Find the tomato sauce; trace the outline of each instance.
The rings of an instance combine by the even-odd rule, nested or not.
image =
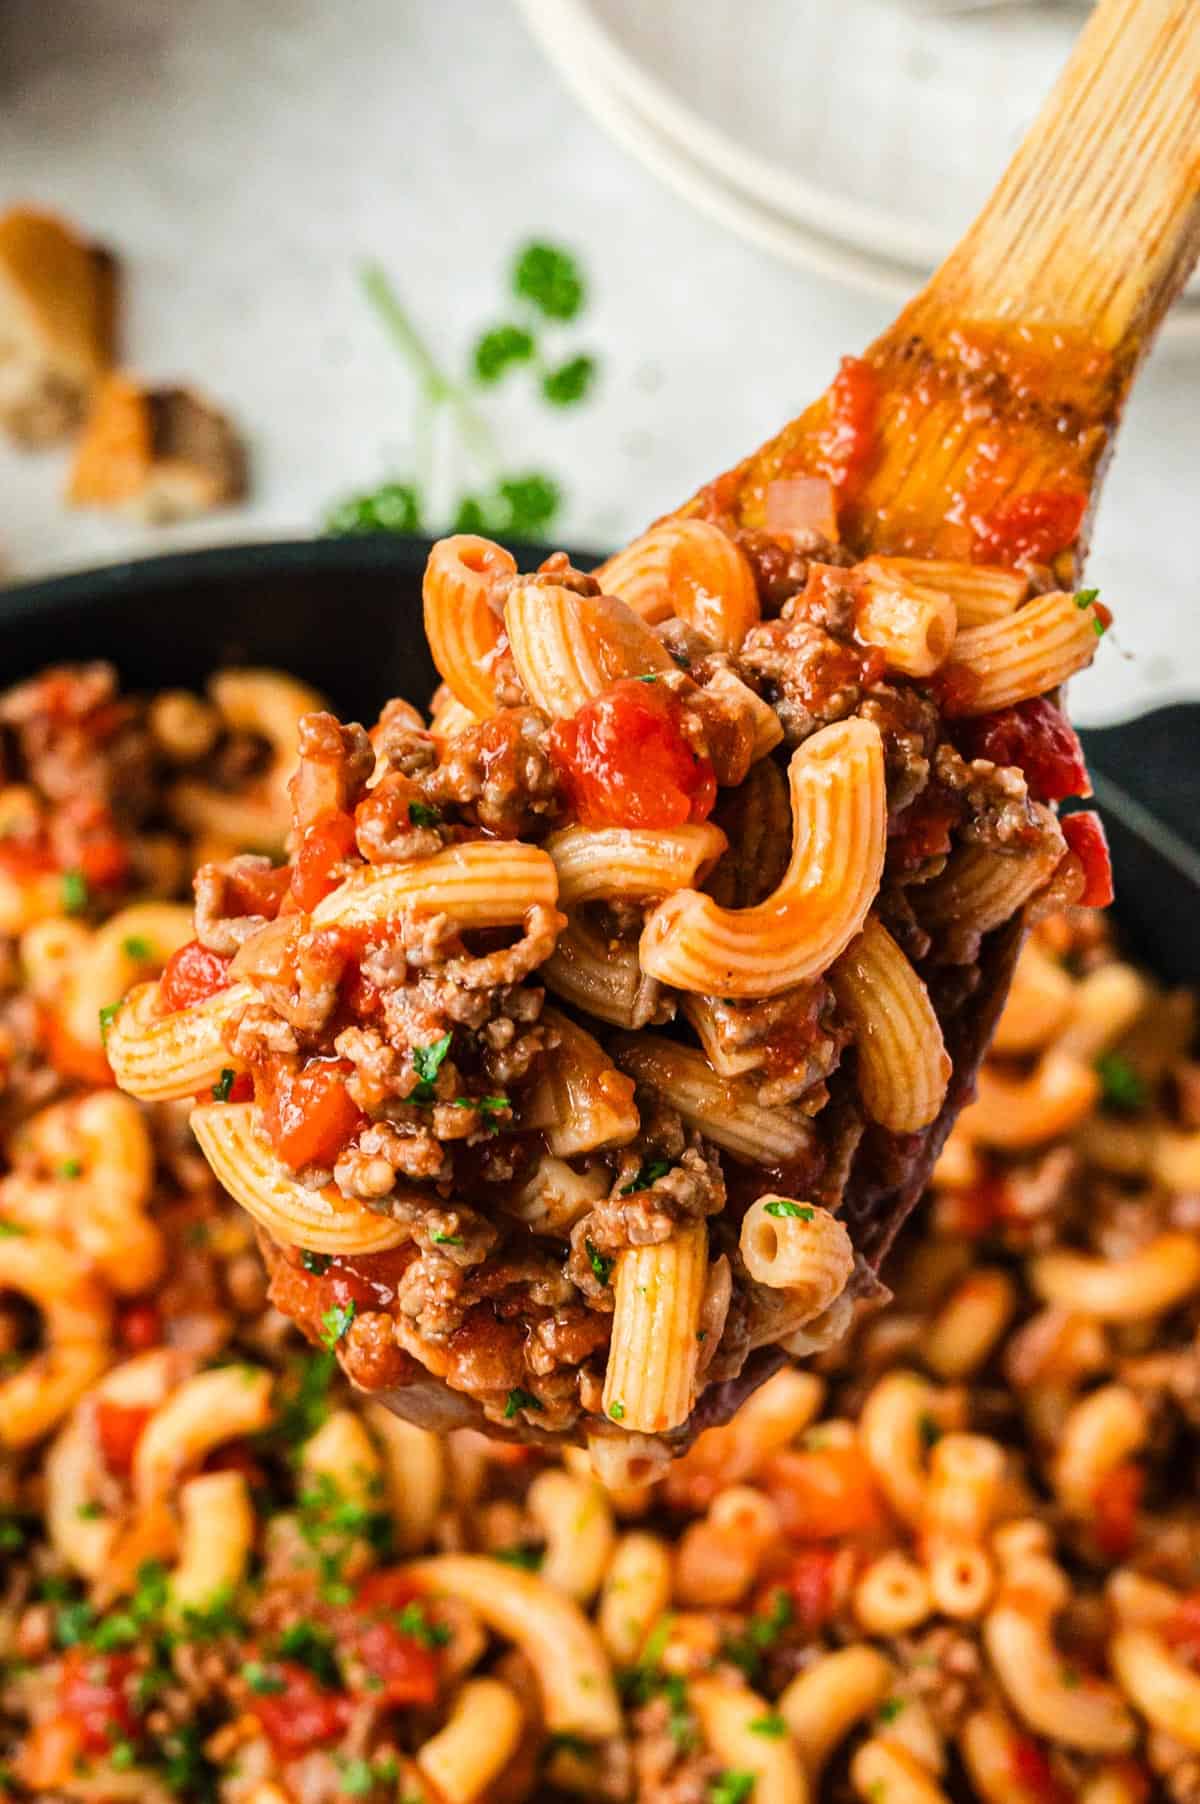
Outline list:
[[[340,810],[329,810],[305,829],[290,873],[290,893],[295,904],[302,912],[311,912],[337,885],[340,879],[336,869],[349,855],[355,844],[355,821],[352,815]]]
[[[622,826],[663,829],[705,820],[715,804],[717,789],[712,764],[693,750],[682,729],[683,707],[676,695],[657,680],[643,682],[635,678],[618,682],[566,720],[556,721],[550,733],[550,751],[564,778],[577,818],[586,826]]]
[[[1108,1560],[1119,1561],[1125,1559],[1132,1550],[1136,1536],[1138,1512],[1145,1487],[1145,1470],[1135,1462],[1126,1461],[1109,1470],[1100,1481],[1093,1498],[1093,1531],[1097,1545]]]
[[[198,940],[192,940],[177,950],[166,963],[160,983],[160,1000],[165,1011],[171,1012],[192,1007],[227,988],[231,981],[229,970],[231,958],[205,948]]]
[[[863,359],[844,357],[826,398],[828,407],[827,421],[816,434],[814,471],[828,478],[839,492],[839,500],[853,501],[870,469],[876,455],[876,430],[880,399],[879,379],[872,366]]]
[[[1017,765],[1025,775],[1030,795],[1037,801],[1049,803],[1092,793],[1080,740],[1060,710],[1043,696],[964,722],[954,733],[958,747],[965,757],[987,759],[999,765]]]
[[[1068,847],[1081,863],[1084,875],[1084,889],[1079,898],[1079,906],[1094,908],[1108,907],[1114,899],[1114,888],[1110,854],[1104,828],[1099,816],[1092,811],[1082,811],[1066,817],[1061,824]]]
[[[339,1738],[348,1726],[356,1710],[353,1700],[343,1692],[326,1689],[305,1666],[293,1661],[281,1660],[271,1663],[267,1670],[272,1678],[281,1682],[282,1690],[254,1695],[249,1705],[278,1756],[283,1759],[293,1758]]]
[[[1048,564],[1076,542],[1086,512],[1088,495],[1076,490],[1049,490],[1013,496],[974,520],[973,561],[979,563],[999,563],[1011,568],[1028,563]]]
[[[269,1071],[262,1096],[264,1128],[279,1157],[295,1171],[309,1165],[332,1166],[343,1149],[366,1120],[345,1086],[354,1068],[343,1060],[313,1059],[296,1072],[282,1066]]]
[[[108,1753],[115,1742],[136,1736],[140,1722],[129,1695],[129,1685],[136,1668],[134,1656],[124,1653],[101,1654],[78,1644],[64,1653],[59,1681],[59,1703],[62,1713],[78,1728],[82,1745],[87,1752],[96,1755]]]
[[[834,1611],[834,1572],[839,1552],[833,1548],[818,1547],[804,1550],[794,1556],[783,1578],[784,1587],[792,1604],[794,1622],[809,1636],[817,1636],[826,1627]]]

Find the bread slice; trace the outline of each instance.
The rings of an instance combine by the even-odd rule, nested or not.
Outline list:
[[[0,424],[18,444],[31,448],[58,442],[76,429],[84,417],[95,386],[114,360],[117,266],[112,254],[83,240],[67,223],[50,214],[18,206],[0,216]]]
[[[76,453],[66,498],[75,506],[112,509],[155,524],[186,518],[239,500],[246,490],[246,465],[243,447],[232,425],[218,409],[192,391],[177,387],[147,388],[125,373],[113,373],[101,384]]]

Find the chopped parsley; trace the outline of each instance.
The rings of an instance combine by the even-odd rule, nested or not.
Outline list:
[[[751,1732],[769,1739],[781,1739],[787,1734],[787,1725],[785,1720],[779,1713],[770,1713],[750,1721],[748,1726]]]
[[[109,1029],[111,1025],[123,1006],[123,1002],[119,1001],[112,1004],[101,1007],[98,1013],[102,1044],[106,1043]]]
[[[137,1754],[133,1745],[126,1737],[120,1737],[111,1743],[108,1759],[113,1769],[119,1771],[129,1771],[137,1764]]]
[[[94,1520],[102,1518],[104,1514],[103,1506],[97,1500],[89,1500],[78,1506],[76,1513],[77,1517],[82,1520]]]
[[[815,1211],[811,1206],[798,1204],[790,1200],[775,1198],[765,1204],[765,1213],[775,1218],[795,1218],[809,1223],[814,1219]]]
[[[672,1168],[671,1162],[664,1160],[654,1160],[643,1162],[633,1180],[621,1189],[620,1195],[629,1195],[648,1188],[659,1179],[666,1175]]]
[[[152,962],[156,956],[155,951],[150,941],[141,936],[128,936],[122,942],[122,951],[125,956],[137,962]]]
[[[408,805],[408,814],[410,823],[415,826],[425,828],[431,828],[440,824],[442,818],[440,809],[420,801],[411,801]]]
[[[433,1232],[430,1237],[432,1243],[437,1245],[464,1246],[464,1237],[460,1235],[449,1234],[438,1232]]]
[[[301,1263],[304,1270],[318,1276],[323,1275],[327,1270],[331,1262],[331,1256],[305,1249],[301,1253]]]
[[[616,1421],[620,1421],[624,1419],[626,1412],[624,1404],[619,1400],[614,1400],[610,1406],[608,1412],[610,1418]]]
[[[555,406],[570,406],[582,401],[587,395],[595,378],[597,366],[594,358],[585,354],[579,354],[543,374],[541,381],[541,392],[546,401]]]
[[[417,1601],[410,1601],[396,1614],[396,1625],[400,1632],[430,1649],[436,1649],[447,1646],[452,1637],[452,1632],[447,1625],[430,1622],[423,1604]]]
[[[593,1273],[600,1284],[606,1286],[610,1284],[612,1271],[616,1260],[601,1254],[590,1238],[585,1238],[585,1250]]]
[[[489,385],[498,381],[509,369],[534,357],[536,344],[533,334],[524,328],[513,324],[503,324],[486,331],[477,339],[472,352],[472,368],[477,381]]]
[[[543,1406],[538,1399],[522,1388],[516,1387],[508,1392],[504,1414],[504,1420],[511,1420],[523,1409],[541,1413]]]
[[[334,1653],[334,1642],[331,1634],[311,1621],[302,1619],[281,1633],[275,1645],[277,1655],[303,1666],[314,1675],[323,1686],[332,1690],[340,1685],[340,1676]]]
[[[640,1706],[660,1697],[666,1701],[668,1708],[668,1729],[677,1751],[682,1754],[689,1752],[697,1745],[697,1730],[690,1708],[685,1681],[681,1675],[664,1672],[661,1662],[672,1632],[673,1617],[668,1614],[661,1617],[646,1640],[641,1656],[634,1666],[617,1674],[618,1687],[623,1698],[631,1705]]]
[[[331,1352],[349,1330],[356,1313],[356,1304],[352,1300],[343,1306],[333,1305],[322,1314],[320,1337],[323,1346]]]
[[[60,1178],[67,1179],[78,1179],[83,1173],[83,1163],[78,1159],[72,1158],[63,1161],[55,1168],[55,1175]]]
[[[527,301],[548,319],[560,322],[569,322],[576,318],[585,304],[586,288],[581,269],[571,254],[562,248],[543,241],[532,241],[516,257],[512,273],[512,285],[515,296]]]
[[[927,1451],[933,1448],[942,1437],[943,1430],[931,1413],[923,1410],[918,1418],[917,1428],[922,1447]]]
[[[78,915],[84,913],[89,906],[90,894],[87,879],[82,870],[72,869],[62,872],[60,890],[61,902],[64,912],[69,915]]]
[[[362,1757],[351,1758],[334,1756],[341,1773],[341,1790],[348,1796],[366,1796],[379,1785],[394,1784],[400,1773],[399,1763],[396,1755],[389,1754],[378,1757],[374,1762]]]
[[[877,1711],[877,1719],[881,1725],[890,1724],[900,1716],[905,1707],[905,1700],[897,1697],[891,1697],[884,1700]]]
[[[752,1799],[756,1783],[756,1775],[750,1771],[735,1769],[725,1769],[714,1777],[709,1786],[708,1804],[745,1804]]]
[[[1092,605],[1099,597],[1099,588],[1086,588],[1075,592],[1074,599],[1076,607],[1083,610]]]
[[[9,1552],[18,1552],[25,1546],[25,1531],[18,1522],[12,1519],[0,1520],[0,1551]]]
[[[658,674],[652,673],[641,674],[634,679],[638,682],[646,684],[654,684],[658,679]]]
[[[221,1070],[219,1078],[211,1087],[211,1094],[214,1102],[225,1103],[229,1101],[236,1074],[232,1068],[225,1067]]]
[[[1121,1113],[1135,1112],[1145,1106],[1148,1099],[1147,1088],[1141,1076],[1127,1058],[1119,1052],[1107,1052],[1096,1061],[1096,1070],[1101,1080],[1103,1106],[1110,1111]]]
[[[419,1081],[410,1094],[408,1101],[424,1104],[432,1103],[435,1099],[435,1081],[450,1049],[453,1035],[451,1030],[434,1042],[426,1046],[414,1047],[412,1055],[413,1065]]]
[[[545,1550],[542,1546],[531,1543],[520,1543],[510,1547],[491,1551],[490,1557],[504,1564],[526,1571],[538,1571],[544,1561]]]
[[[764,1656],[776,1643],[794,1619],[792,1601],[785,1591],[779,1590],[775,1594],[770,1610],[765,1616],[752,1616],[741,1633],[726,1639],[722,1650],[725,1657],[741,1669],[752,1687],[760,1681]]]
[[[251,1661],[244,1664],[241,1669],[241,1676],[252,1691],[259,1695],[278,1695],[286,1689],[286,1682],[282,1676],[271,1671],[259,1661]]]
[[[274,1427],[265,1431],[268,1436],[277,1436],[290,1448],[308,1440],[322,1425],[329,1415],[328,1388],[337,1370],[336,1357],[331,1351],[300,1356],[289,1368],[282,1390],[282,1402]]]
[[[25,1228],[19,1224],[5,1220],[0,1220],[0,1239],[18,1237],[23,1236],[26,1232]]]
[[[412,534],[420,531],[424,523],[424,509],[421,494],[413,483],[388,480],[373,491],[351,497],[335,506],[326,516],[324,530],[330,537],[357,536],[376,533]]]

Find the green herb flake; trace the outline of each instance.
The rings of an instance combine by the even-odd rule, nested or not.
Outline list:
[[[902,1713],[905,1707],[905,1700],[897,1697],[890,1697],[881,1704],[877,1713],[877,1720],[882,1725],[888,1725],[895,1721]]]
[[[594,382],[597,366],[594,358],[585,354],[579,354],[545,373],[540,381],[543,398],[552,405],[562,407],[574,405],[586,398]]]
[[[585,1250],[593,1273],[599,1283],[605,1286],[610,1284],[612,1271],[616,1260],[601,1254],[590,1238],[585,1238]]]
[[[61,905],[65,913],[72,916],[79,915],[85,912],[89,906],[90,892],[86,877],[81,870],[72,869],[62,872],[60,888]]]
[[[20,1237],[25,1236],[26,1230],[22,1225],[5,1220],[0,1220],[0,1239]]]
[[[1092,605],[1098,598],[1100,592],[1098,588],[1086,588],[1075,592],[1074,599],[1076,607],[1082,611]]]
[[[783,1717],[777,1713],[771,1713],[750,1721],[748,1725],[751,1732],[769,1739],[782,1739],[787,1733],[787,1725]]]
[[[331,1262],[331,1256],[304,1248],[301,1255],[301,1263],[304,1270],[318,1276],[323,1275],[327,1270]]]
[[[790,1200],[775,1198],[765,1204],[765,1213],[776,1218],[793,1218],[808,1222],[814,1220],[815,1212],[812,1206],[798,1204]]]
[[[282,1676],[269,1670],[261,1661],[251,1661],[244,1664],[240,1674],[253,1693],[263,1696],[280,1694],[286,1690],[286,1682]]]
[[[464,1237],[460,1235],[447,1234],[435,1231],[430,1237],[432,1244],[439,1245],[464,1246]]]
[[[567,323],[577,316],[585,304],[586,290],[583,275],[574,257],[564,248],[542,241],[533,241],[524,247],[517,256],[512,273],[512,288],[517,297],[529,302],[549,319]]]
[[[452,1029],[430,1045],[415,1047],[412,1054],[413,1065],[419,1081],[410,1094],[409,1101],[425,1104],[435,1101],[435,1081],[450,1049],[453,1035]]]
[[[611,1419],[618,1422],[624,1419],[626,1412],[624,1404],[619,1400],[614,1400],[610,1406],[608,1412]]]
[[[335,1305],[326,1310],[321,1317],[320,1341],[330,1353],[347,1333],[356,1314],[356,1306],[353,1299],[343,1306]]]
[[[121,950],[125,956],[137,962],[142,963],[154,962],[156,958],[155,950],[150,941],[141,936],[128,936],[122,942]]]
[[[310,1621],[302,1619],[285,1630],[276,1640],[277,1655],[306,1667],[328,1690],[340,1685],[340,1676],[334,1653],[333,1637],[330,1633]]]
[[[714,1777],[710,1784],[708,1794],[708,1804],[747,1804],[753,1797],[757,1778],[753,1772],[739,1769],[725,1769]]]
[[[671,1162],[664,1160],[653,1160],[642,1164],[632,1182],[622,1188],[620,1194],[629,1195],[649,1188],[672,1169]]]
[[[919,1415],[917,1425],[918,1433],[922,1447],[927,1451],[932,1449],[942,1437],[943,1430],[929,1411],[924,1411]]]
[[[408,804],[408,813],[410,824],[422,828],[433,828],[440,824],[442,818],[440,809],[420,801],[413,801]]]
[[[504,1414],[504,1420],[513,1420],[522,1409],[540,1413],[543,1407],[538,1399],[522,1388],[516,1387],[508,1392]]]
[[[123,1002],[119,1001],[100,1008],[98,1014],[102,1044],[106,1044],[109,1028],[123,1006]]]
[[[0,1520],[0,1551],[7,1552],[18,1552],[25,1546],[25,1532],[17,1521],[10,1519]]]
[[[490,1557],[503,1564],[522,1570],[534,1572],[539,1571],[545,1556],[545,1548],[531,1543],[521,1543],[510,1547],[491,1551]]]
[[[480,335],[472,349],[471,364],[476,381],[486,385],[497,383],[513,366],[528,362],[534,357],[536,347],[533,335],[523,327],[507,323],[492,328]]]
[[[658,680],[658,673],[647,673],[638,676],[633,680],[645,684],[655,684]]]
[[[55,1169],[55,1176],[64,1179],[77,1179],[82,1176],[84,1167],[79,1159],[72,1158],[62,1161]]]
[[[78,1506],[76,1513],[77,1517],[82,1520],[96,1520],[102,1518],[104,1514],[103,1506],[97,1500],[89,1500]]]
[[[326,516],[323,529],[329,537],[362,536],[377,533],[408,534],[419,532],[424,524],[423,500],[416,486],[408,482],[388,481],[375,490],[350,497],[335,506]]]
[[[132,1743],[118,1733],[118,1738],[112,1742],[108,1756],[110,1764],[115,1771],[129,1771],[137,1764],[136,1752]]]
[[[235,1071],[231,1068],[226,1067],[221,1070],[219,1078],[211,1087],[211,1094],[214,1102],[225,1103],[229,1101],[235,1078]]]
[[[446,1646],[452,1638],[452,1632],[446,1624],[431,1623],[421,1602],[413,1601],[405,1605],[396,1615],[396,1625],[400,1632],[430,1649],[436,1649]]]
[[[1102,1082],[1102,1104],[1107,1110],[1118,1113],[1133,1113],[1145,1107],[1148,1100],[1147,1088],[1140,1074],[1125,1056],[1119,1052],[1111,1051],[1098,1057],[1095,1068]]]

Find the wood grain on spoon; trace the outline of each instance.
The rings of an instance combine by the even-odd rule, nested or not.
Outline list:
[[[1195,0],[1101,0],[1041,112],[984,211],[932,279],[861,359],[847,360],[830,390],[758,451],[701,491],[685,508],[753,528],[764,524],[767,486],[776,478],[823,473],[836,484],[842,537],[856,550],[1005,562],[1021,559],[1051,566],[1065,585],[1080,573],[1092,508],[1131,381],[1171,301],[1182,286],[1200,251],[1200,4]]]

